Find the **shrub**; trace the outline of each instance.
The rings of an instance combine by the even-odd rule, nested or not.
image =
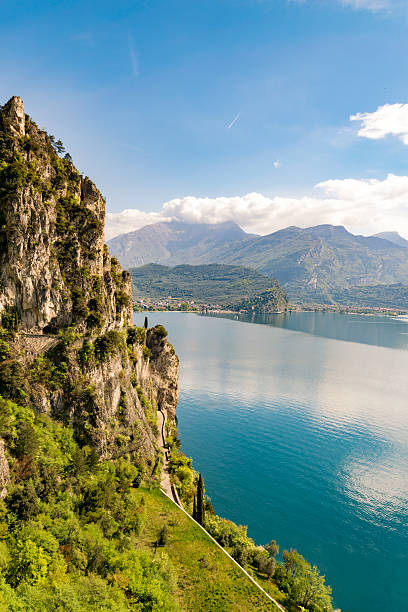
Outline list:
[[[104,361],[118,349],[122,345],[123,341],[123,337],[122,333],[116,330],[111,330],[102,336],[98,337],[95,341],[94,346],[95,352],[95,356],[100,362]]]
[[[159,324],[160,325],[156,325],[154,329],[156,334],[159,338],[163,338],[167,337],[168,333],[164,326]]]
[[[136,326],[128,327],[127,334],[127,344],[131,346],[138,344],[142,345],[145,343],[146,333],[144,328]]]

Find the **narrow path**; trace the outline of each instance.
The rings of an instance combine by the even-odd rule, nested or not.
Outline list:
[[[161,488],[176,504],[181,506],[177,493],[171,483],[169,474],[168,463],[168,458],[169,452],[166,447],[165,442],[165,431],[166,417],[164,413],[160,410],[158,410],[158,428],[159,426],[158,441],[159,446],[163,451],[163,464],[162,469]]]

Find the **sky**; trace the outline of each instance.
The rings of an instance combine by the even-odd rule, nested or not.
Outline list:
[[[22,96],[27,113],[41,126],[62,140],[79,170],[92,178],[107,200],[107,238],[159,221],[174,219],[196,222],[236,221],[247,231],[266,234],[290,225],[305,227],[323,223],[344,224],[351,232],[366,234],[395,230],[408,237],[408,0],[124,0],[91,2],[86,0],[0,0],[0,105],[14,95]]]

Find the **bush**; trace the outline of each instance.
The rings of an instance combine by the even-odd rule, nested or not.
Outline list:
[[[95,341],[94,345],[95,353],[95,357],[101,362],[105,361],[110,355],[114,354],[116,350],[122,347],[123,341],[123,336],[121,332],[114,330],[109,330],[105,335],[98,337]]]
[[[156,325],[154,328],[156,334],[159,338],[163,338],[167,337],[168,333],[164,326],[159,324],[160,325]]]
[[[82,348],[78,351],[77,356],[77,360],[79,364],[83,367],[91,364],[94,358],[95,352],[94,344],[90,341],[84,341]]]
[[[332,610],[331,597],[331,588],[325,584],[325,578],[319,574],[316,566],[312,566],[295,550],[291,549],[290,551],[285,550],[282,555],[284,563],[277,566],[275,573],[275,581],[282,590],[288,594],[291,601],[297,605],[305,607],[311,612],[326,612]]]
[[[136,345],[134,344],[144,345],[146,337],[146,333],[144,328],[136,326],[134,326],[127,329],[127,344],[131,346]]]

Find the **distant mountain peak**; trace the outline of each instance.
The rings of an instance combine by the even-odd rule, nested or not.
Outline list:
[[[408,240],[407,240],[400,236],[400,234],[396,231],[390,231],[386,232],[376,233],[373,237],[383,239],[393,243],[399,246],[406,247],[408,247]]]

